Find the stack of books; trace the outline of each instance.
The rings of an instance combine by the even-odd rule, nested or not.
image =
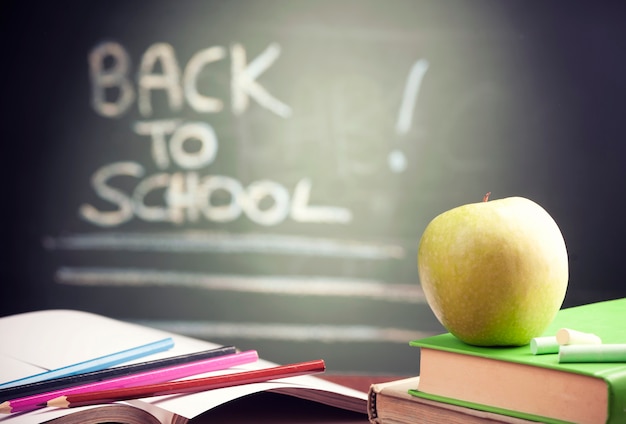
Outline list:
[[[491,422],[514,423],[542,422],[547,423],[574,423],[593,424],[626,422],[626,356],[614,355],[609,359],[596,358],[587,362],[559,362],[559,353],[533,354],[529,346],[513,347],[475,347],[464,343],[448,333],[414,341],[409,344],[420,348],[420,370],[419,377],[371,385],[368,403],[369,418],[372,423],[480,423]],[[604,346],[614,351],[626,347],[626,298],[595,303],[561,310],[543,336],[554,336],[560,328],[569,328],[599,336]]]

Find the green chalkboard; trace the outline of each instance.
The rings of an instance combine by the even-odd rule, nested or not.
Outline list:
[[[267,359],[284,362],[324,357],[334,371],[412,374],[419,361],[408,340],[442,331],[422,297],[415,256],[421,231],[434,216],[454,206],[479,201],[488,190],[493,198],[522,195],[541,203],[559,222],[569,248],[571,275],[566,305],[626,295],[620,246],[625,232],[624,101],[626,97],[623,14],[608,7],[554,2],[544,5],[495,1],[275,1],[133,2],[72,2],[62,6],[9,2],[2,16],[5,139],[2,158],[7,237],[1,314],[44,308],[77,308],[152,325],[211,340],[256,349]]]

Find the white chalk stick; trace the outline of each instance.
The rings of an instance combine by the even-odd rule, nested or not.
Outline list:
[[[592,333],[588,333],[582,332],[575,330],[566,328],[562,328],[557,331],[556,337],[559,344],[562,345],[573,345],[584,344],[588,345],[601,344],[602,342],[601,338],[596,335]]]
[[[626,344],[600,344],[588,345],[581,344],[577,345],[567,345],[561,346],[559,353],[559,362],[562,363],[585,362],[594,362],[598,363],[611,362],[626,362]]]
[[[559,344],[557,340],[556,336],[546,336],[544,337],[538,337],[531,339],[530,344],[530,350],[533,355],[550,354],[559,352]]]

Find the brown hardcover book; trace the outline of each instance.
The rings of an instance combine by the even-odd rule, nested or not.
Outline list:
[[[368,414],[370,422],[377,424],[408,424],[412,423],[429,424],[480,424],[491,423],[528,424],[530,421],[479,410],[472,409],[451,404],[438,402],[410,395],[409,390],[417,388],[419,383],[419,376],[405,379],[370,385],[368,401]]]

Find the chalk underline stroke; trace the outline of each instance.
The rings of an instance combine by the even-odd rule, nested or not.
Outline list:
[[[300,342],[321,342],[325,343],[338,342],[386,342],[406,344],[408,340],[416,340],[436,334],[400,328],[359,325],[340,326],[336,325],[315,325],[245,322],[181,321],[151,320],[128,320],[134,323],[192,337],[213,340],[217,338],[231,338],[254,339],[284,340]]]
[[[226,291],[297,296],[315,296],[365,298],[394,302],[409,303],[426,303],[424,294],[419,284],[390,284],[373,280],[335,277],[305,276],[255,276],[201,273],[135,268],[64,267],[60,267],[55,274],[55,280],[60,284],[80,286],[133,287],[182,287],[218,291]]]
[[[256,253],[366,259],[384,260],[391,259],[403,259],[406,255],[405,248],[400,245],[327,238],[288,235],[251,233],[239,234],[197,231],[186,231],[182,232],[152,233],[126,233],[116,232],[71,234],[56,237],[48,236],[43,239],[43,246],[49,250],[72,250],[95,251],[109,250],[146,252],[195,253]]]

